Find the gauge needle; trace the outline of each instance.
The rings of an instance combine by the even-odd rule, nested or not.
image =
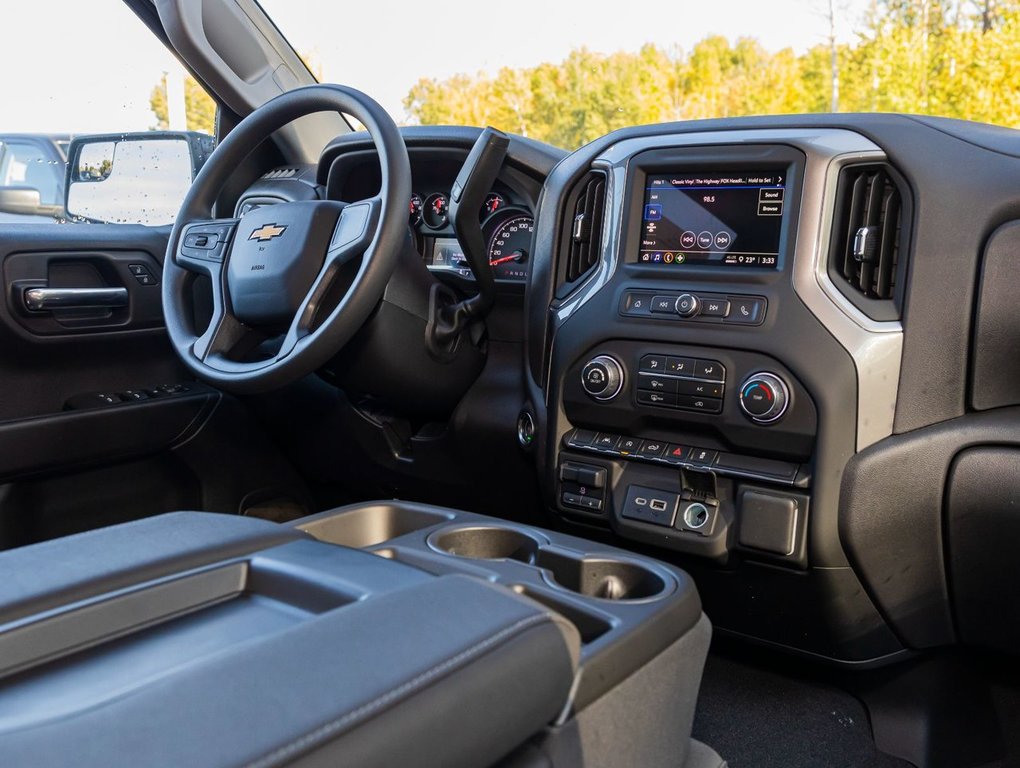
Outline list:
[[[512,261],[519,261],[523,255],[519,250],[509,255],[494,260],[490,260],[490,266],[495,266]]]

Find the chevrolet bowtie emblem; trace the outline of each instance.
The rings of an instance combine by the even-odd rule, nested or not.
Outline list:
[[[253,231],[249,236],[249,240],[257,240],[261,242],[265,242],[280,236],[284,233],[287,228],[285,225],[278,225],[274,224],[267,224]]]

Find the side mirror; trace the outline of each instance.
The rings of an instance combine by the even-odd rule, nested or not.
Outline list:
[[[0,213],[20,215],[58,217],[62,214],[62,207],[42,204],[40,191],[34,187],[20,185],[0,187]]]
[[[142,132],[138,133],[82,136],[72,140],[68,152],[65,208],[70,221],[102,223],[134,223],[155,226],[172,224],[189,187],[215,146],[214,137],[194,132]]]

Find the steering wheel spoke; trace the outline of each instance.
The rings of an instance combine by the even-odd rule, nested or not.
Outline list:
[[[345,265],[363,256],[373,242],[382,208],[382,199],[378,196],[345,205],[342,210],[329,245],[322,267],[305,296],[289,327],[277,356],[281,358],[291,353],[300,341],[312,333],[320,316],[323,301],[329,294]]]

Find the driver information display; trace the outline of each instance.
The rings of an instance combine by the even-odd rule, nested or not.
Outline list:
[[[639,263],[663,265],[706,264],[732,266],[777,267],[785,203],[785,171],[734,171],[722,173],[681,173],[648,175],[643,204]]]

